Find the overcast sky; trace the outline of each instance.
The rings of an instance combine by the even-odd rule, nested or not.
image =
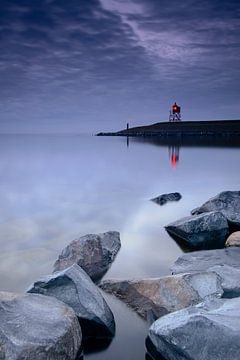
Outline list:
[[[128,121],[130,125],[145,124],[168,120],[169,107],[176,101],[182,106],[182,115],[184,120],[231,119],[239,119],[240,50],[240,9],[239,0],[182,0],[0,0],[0,132],[87,132],[94,133],[101,130],[117,130],[124,127]]]

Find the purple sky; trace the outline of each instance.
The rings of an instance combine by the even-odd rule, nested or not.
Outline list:
[[[0,39],[1,43],[0,62],[0,132],[86,132],[95,133],[102,130],[117,130],[123,128],[129,122],[130,126],[168,120],[169,107],[176,101],[181,105],[184,120],[231,119],[240,119],[239,112],[240,5],[239,1],[229,0],[193,1],[161,0],[0,0]]]

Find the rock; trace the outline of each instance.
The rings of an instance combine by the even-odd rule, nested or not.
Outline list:
[[[120,240],[120,236],[119,232],[114,231],[110,231],[105,233],[99,234],[90,234],[83,236],[78,239],[72,241],[62,252],[58,259],[54,265],[54,272],[62,270],[70,266],[75,263],[82,267],[91,278],[95,282],[100,280],[104,275],[110,267],[116,256],[121,246]]]
[[[226,192],[222,192],[214,197],[210,199],[205,203],[191,212],[193,216],[194,215],[204,213],[212,211],[221,211],[224,216],[226,217],[230,224],[231,225],[235,227],[233,228],[240,228],[240,191],[224,191]]]
[[[233,299],[212,299],[200,304],[179,311],[165,316],[153,323],[149,331],[149,338],[153,348],[167,360],[218,360],[222,359],[227,360],[238,360],[240,349],[240,297]],[[149,351],[152,351],[151,346],[147,343]]]
[[[45,296],[33,294],[26,294],[22,295],[12,293],[0,292],[0,359],[23,360],[75,360],[81,345],[81,330],[77,318],[72,309],[56,299]]]
[[[217,250],[199,251],[185,254],[177,259],[171,269],[174,274],[178,274],[187,272],[191,272],[190,273],[203,271],[216,272],[221,278],[221,284],[224,291],[223,297],[229,297],[227,298],[240,296],[240,248],[234,247],[222,249]]]
[[[179,220],[175,222],[171,223],[165,227],[169,234],[187,244],[190,248],[203,249],[216,248],[220,248],[224,246],[227,236],[229,232],[228,223],[226,219],[221,212],[211,212],[209,213],[186,217]]]
[[[230,266],[234,268],[240,269],[240,248],[234,247],[229,248],[213,250],[198,251],[185,254],[179,257],[172,267],[171,266],[171,271],[175,274],[183,273],[188,272],[197,272],[206,271],[210,268],[216,265],[220,265],[221,266],[226,265]]]
[[[240,231],[239,231],[232,233],[227,239],[227,240],[225,244],[226,247],[235,246],[236,246],[240,247]]]
[[[240,297],[240,268],[236,268],[231,266],[225,265],[216,265],[214,266],[209,268],[208,271],[217,273],[220,276],[221,280],[221,285],[223,289],[224,293],[223,292],[223,297],[227,298]]]
[[[152,322],[161,316],[166,314],[200,302],[207,296],[221,296],[223,292],[220,283],[220,279],[215,273],[201,272],[203,273],[189,274],[184,274],[153,279],[135,280],[126,280],[122,281],[118,280],[109,280],[103,281],[99,286],[108,293],[112,293],[122,300],[142,317],[148,321]]]
[[[32,293],[37,293],[49,296],[52,296],[60,300],[71,307],[75,312],[80,322],[84,337],[89,336],[100,337],[109,336],[113,336],[115,332],[115,324],[113,315],[111,311],[96,285],[92,281],[88,275],[77,264],[73,264],[72,266],[60,272],[57,272],[52,275],[46,276],[34,283],[27,292]]]
[[[170,201],[179,201],[182,197],[180,193],[177,192],[173,193],[164,194],[150,200],[160,205],[163,205]]]

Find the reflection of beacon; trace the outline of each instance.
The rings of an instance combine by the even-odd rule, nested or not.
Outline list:
[[[178,160],[179,162],[179,153],[180,149],[179,146],[175,145],[171,145],[173,146],[169,146],[169,154],[173,170],[174,168],[175,170]]]
[[[176,104],[176,101],[175,103],[172,107],[172,110],[170,110],[169,121],[172,122],[177,122],[181,121],[181,107]]]

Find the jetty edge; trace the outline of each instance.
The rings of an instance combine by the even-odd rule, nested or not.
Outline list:
[[[174,136],[236,136],[240,136],[240,120],[212,120],[210,121],[190,121],[168,122],[160,122],[149,125],[143,126],[139,126],[121,130],[116,132],[101,132],[95,135],[97,136],[130,136],[134,137],[157,136],[161,137]]]

